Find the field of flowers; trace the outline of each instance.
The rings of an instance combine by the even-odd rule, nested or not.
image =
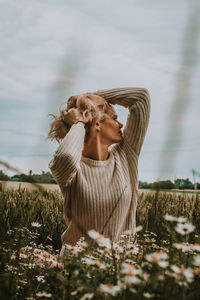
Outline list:
[[[14,190],[0,190],[0,249],[1,253],[0,264],[0,299],[25,299],[29,300],[36,299],[117,299],[200,299],[200,196],[196,194],[189,197],[185,194],[174,194],[157,192],[141,193],[138,201],[137,220],[137,232],[134,238],[130,238],[130,231],[123,235],[119,243],[114,243],[93,230],[87,232],[94,241],[94,247],[88,247],[83,238],[73,247],[66,245],[64,258],[59,257],[61,246],[60,237],[65,228],[62,212],[63,199],[59,191],[28,191],[24,189]]]

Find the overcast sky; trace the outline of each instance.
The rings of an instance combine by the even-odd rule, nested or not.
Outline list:
[[[51,119],[48,114],[52,113],[56,114],[71,95],[101,89],[121,87],[144,87],[148,89],[151,97],[151,119],[139,163],[139,179],[143,181],[152,181],[161,178],[192,177],[191,169],[200,170],[200,132],[199,128],[200,96],[199,84],[200,72],[200,41],[199,24],[196,17],[200,15],[199,5],[196,1],[182,0],[175,1],[145,0],[68,0],[64,1],[60,0],[31,0],[27,1],[1,0],[0,21],[1,25],[0,88],[1,113],[0,124],[1,128],[0,151],[0,159],[8,163],[26,173],[31,169],[35,172],[48,171],[48,163],[57,147],[58,143],[44,140],[48,132]],[[120,120],[125,124],[128,110],[115,105]],[[2,168],[9,175],[14,173]]]

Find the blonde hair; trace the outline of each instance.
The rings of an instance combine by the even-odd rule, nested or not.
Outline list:
[[[64,120],[64,112],[68,112],[71,108],[75,108],[80,109],[83,113],[89,113],[91,117],[90,121],[85,124],[86,133],[85,138],[85,142],[86,142],[89,134],[89,130],[91,126],[92,122],[92,120],[96,117],[98,118],[99,122],[104,122],[105,118],[108,114],[110,110],[114,110],[111,104],[105,101],[105,103],[100,105],[93,106],[91,102],[89,104],[87,100],[92,100],[93,99],[89,96],[93,95],[90,93],[86,93],[84,94],[71,96],[67,101],[67,105],[66,109],[60,110],[60,114],[56,116],[53,114],[49,114],[50,117],[51,115],[54,119],[50,125],[50,129],[48,134],[47,139],[55,140],[59,142],[64,138],[72,126],[65,121]]]

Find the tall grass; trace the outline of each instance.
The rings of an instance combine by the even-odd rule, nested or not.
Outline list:
[[[0,285],[0,299],[77,299],[110,299],[114,297],[118,299],[143,299],[147,298],[160,299],[199,299],[200,295],[199,283],[200,269],[200,247],[199,194],[190,196],[179,194],[161,193],[155,192],[141,193],[138,201],[137,218],[137,228],[136,236],[130,241],[128,233],[123,236],[120,243],[111,243],[96,233],[97,238],[93,237],[95,246],[88,248],[83,239],[74,247],[66,246],[65,256],[60,258],[59,253],[61,246],[61,234],[66,228],[64,223],[62,210],[63,200],[59,192],[34,191],[30,192],[22,189],[15,191],[1,190],[0,195],[0,227],[1,257],[0,272],[1,276]],[[182,235],[177,228],[184,225],[192,228],[191,223],[195,226],[195,230],[186,228]],[[188,219],[168,217],[165,214],[184,217]]]

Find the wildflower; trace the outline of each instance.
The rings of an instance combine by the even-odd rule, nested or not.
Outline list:
[[[173,222],[174,221],[180,223],[182,223],[187,222],[187,218],[181,216],[179,217],[174,216],[170,215],[167,213],[167,215],[166,213],[164,217],[165,219],[165,220]]]
[[[101,291],[112,295],[112,296],[116,296],[121,290],[121,287],[117,285],[116,286],[112,284],[99,284],[101,285],[99,287]]]
[[[89,258],[83,258],[82,260],[88,265],[94,265],[95,263],[95,261],[93,259]]]
[[[141,226],[137,226],[136,229],[136,231],[134,232],[138,232],[142,230],[143,228],[143,226],[139,225]]]
[[[189,223],[182,224],[178,223],[176,227],[175,228],[175,229],[179,234],[184,235],[188,234],[194,231],[195,227],[193,224]]]
[[[146,255],[146,260],[153,263],[157,263],[160,267],[165,268],[168,266],[168,262],[166,260],[168,257],[169,256],[165,253],[161,251],[156,251],[156,252],[149,254]]]
[[[136,268],[134,265],[127,263],[122,263],[121,273],[126,274],[132,276],[134,273],[134,277],[135,276],[139,274],[141,274],[141,270]]]
[[[122,247],[116,243],[113,243],[113,249],[120,253],[123,253],[124,250],[123,247]]]
[[[20,283],[23,285],[27,284],[27,281],[25,280],[19,280],[19,284]]]
[[[25,254],[24,253],[20,253],[19,256],[20,258],[24,258],[24,259],[29,257]]]
[[[100,240],[104,238],[105,237],[94,230],[90,230],[89,229],[88,234],[92,239],[96,240]]]
[[[88,233],[89,236],[97,242],[99,246],[102,246],[107,248],[110,249],[111,247],[110,239],[109,238],[105,238],[105,237],[94,230],[89,230]]]
[[[82,258],[82,261],[86,263],[88,265],[96,265],[103,269],[105,269],[105,267],[106,269],[105,264],[101,263],[102,262],[98,259],[94,259],[86,257],[87,258]]]
[[[182,250],[184,252],[190,251],[191,250],[191,246],[186,243],[182,243],[184,242],[180,243],[174,243],[173,246],[178,249]]]
[[[200,253],[200,244],[196,243],[192,245],[191,244],[191,249],[195,251],[199,251]]]
[[[42,224],[40,224],[37,222],[32,222],[31,225],[33,227],[37,227],[38,228],[42,226]]]
[[[16,258],[16,253],[14,252],[11,256],[10,258],[11,260],[15,260]]]
[[[187,281],[188,282],[192,282],[193,278],[193,270],[190,268],[179,267],[175,265],[172,265],[171,267],[172,271],[173,271],[180,276],[178,276],[178,279],[181,275],[184,276]]]
[[[143,295],[144,297],[149,299],[154,297],[156,295],[152,294],[151,294],[147,292],[145,293],[143,293]]]
[[[133,293],[137,293],[137,290],[133,288],[129,288],[129,291]]]
[[[77,256],[78,254],[79,253],[83,251],[83,248],[78,246],[71,246],[71,248],[72,254]]]
[[[94,295],[93,293],[86,293],[85,295],[80,298],[80,300],[92,299]]]
[[[130,287],[131,284],[139,284],[141,283],[141,279],[137,277],[134,273],[130,273],[123,278],[123,281],[127,287]]]
[[[193,263],[195,266],[199,266],[200,268],[200,255],[196,255],[198,256],[194,256]]]
[[[141,275],[143,279],[147,281],[148,280],[150,275],[146,272],[144,271],[143,270]]]
[[[30,264],[26,264],[30,270],[31,269],[33,268],[37,265],[34,263],[28,263]],[[25,264],[23,265],[25,266]]]
[[[158,275],[157,279],[160,281],[163,281],[165,279],[164,275],[160,275],[162,274]]]
[[[145,240],[145,242],[150,243],[152,243],[156,242],[156,239],[152,238],[151,239],[147,237]]]
[[[44,297],[51,298],[52,296],[52,294],[51,293],[47,293],[44,291],[36,293],[36,296],[40,297]]]
[[[44,283],[45,282],[44,277],[43,275],[39,275],[41,276],[36,276],[37,281],[40,282]]]
[[[87,248],[89,246],[87,242],[85,241],[85,237],[81,237],[77,243],[76,242],[77,246],[78,246],[82,248],[82,250],[85,250],[83,248]]]
[[[128,242],[126,245],[126,252],[127,256],[129,254],[138,254],[140,250],[136,245],[131,242]]]
[[[140,284],[141,280],[136,276],[138,275],[142,275],[142,271],[141,269],[137,269],[134,265],[127,263],[122,263],[121,273],[126,275],[125,276],[123,279],[123,281],[128,288],[130,285],[131,284]]]
[[[85,288],[81,286],[82,287],[78,287],[75,291],[71,292],[71,295],[78,295],[76,294],[80,292]]]
[[[57,258],[46,251],[38,249],[34,249],[34,251],[33,253],[35,257],[35,261],[34,262],[38,265],[44,267],[44,263],[47,263],[49,268],[53,268],[55,267],[62,268],[64,267],[62,263],[58,263]]]

